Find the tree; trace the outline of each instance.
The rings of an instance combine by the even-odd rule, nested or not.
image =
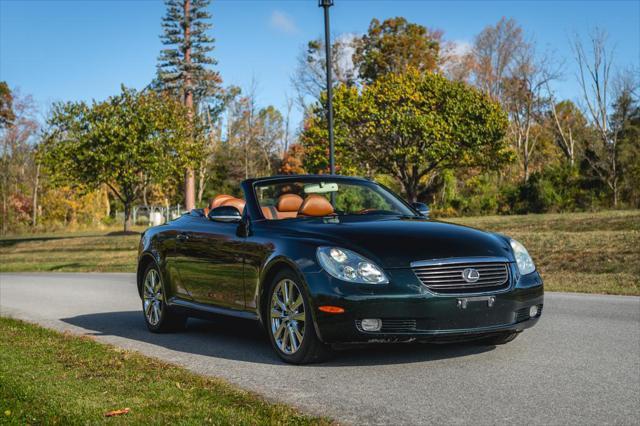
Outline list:
[[[621,191],[633,207],[640,207],[640,106],[637,78],[632,75],[625,75],[619,83],[619,95],[615,102],[613,114],[614,126],[620,129],[619,139],[621,175],[622,179]]]
[[[291,82],[296,92],[297,97],[296,102],[301,109],[305,110],[309,102],[316,102],[320,100],[322,94],[326,89],[326,63],[324,43],[320,38],[309,42],[306,47],[300,53],[297,60],[296,70],[291,78]],[[336,37],[331,49],[333,81],[335,85],[342,84],[349,86],[356,84],[356,78],[354,66],[352,60],[354,38],[348,35]]]
[[[494,99],[503,100],[503,87],[504,79],[509,76],[509,72],[513,63],[520,54],[522,49],[527,49],[527,44],[524,39],[522,28],[512,19],[503,18],[494,26],[486,26],[475,39],[473,49],[473,55],[475,59],[475,67],[474,78],[475,84],[484,92]]]
[[[625,92],[632,93],[636,86],[634,82],[630,80],[625,84],[614,85],[612,71],[613,62],[612,51],[607,46],[607,36],[605,32],[597,29],[590,34],[590,54],[586,51],[582,42],[576,37],[573,47],[578,69],[578,82],[581,89],[584,113],[596,133],[595,139],[586,139],[585,158],[592,171],[608,186],[612,194],[614,208],[618,206],[619,186],[622,171],[620,165],[619,148],[619,141],[626,118],[619,115],[620,111],[612,101],[617,102],[619,106]]]
[[[0,129],[8,126],[12,123],[15,118],[15,115],[13,109],[13,97],[11,91],[6,82],[2,81],[0,83]]]
[[[516,53],[509,71],[509,75],[504,77],[501,85],[502,101],[509,115],[510,121],[511,137],[522,166],[523,178],[524,183],[529,179],[531,159],[538,144],[538,138],[539,132],[532,132],[533,127],[542,120],[543,112],[549,100],[543,95],[543,89],[549,86],[550,81],[556,78],[556,74],[550,70],[549,59],[545,57],[538,57],[532,45],[526,45],[519,49]]]
[[[553,130],[554,141],[560,149],[571,167],[575,166],[580,140],[584,140],[587,136],[587,122],[584,116],[577,106],[572,102],[568,100],[556,103],[551,94],[550,95],[549,110],[548,114],[551,122],[550,126]]]
[[[88,105],[84,102],[55,104],[52,113],[47,122],[48,128],[41,150],[42,161],[54,184],[83,188],[87,190],[96,189],[105,184],[124,205],[124,232],[130,231],[132,205],[141,195],[143,189],[148,183],[165,184],[186,167],[191,167],[199,158],[201,145],[193,142],[188,125],[188,110],[179,102],[167,95],[150,92],[141,93],[122,87],[122,93],[103,102]]]
[[[295,174],[305,174],[305,170],[303,165],[304,153],[304,147],[300,144],[294,144],[290,146],[285,154],[282,164],[279,170],[280,174],[288,175]]]
[[[370,85],[364,86],[360,92],[355,88],[340,86],[336,92],[335,103],[336,125],[336,145],[338,165],[345,159],[349,167],[356,167],[360,173],[363,169],[390,175],[399,180],[406,195],[412,201],[423,198],[435,176],[443,170],[472,166],[494,168],[512,159],[512,154],[503,138],[507,125],[507,118],[500,106],[478,91],[462,83],[449,81],[443,76],[410,68],[405,74],[386,74]],[[319,129],[324,128],[322,107],[318,105],[301,138],[307,153],[324,149],[327,140]]]
[[[190,112],[192,120],[195,112],[194,107],[199,101],[217,95],[221,80],[219,74],[210,68],[217,63],[209,54],[213,49],[214,39],[206,34],[212,25],[207,21],[212,17],[206,10],[211,0],[164,0],[167,10],[162,24],[164,32],[161,38],[163,45],[172,46],[162,50],[158,60],[158,81],[161,90],[166,90],[181,96],[185,105]],[[188,210],[195,207],[195,180],[193,170],[187,169],[185,175],[185,205]]]
[[[371,83],[381,76],[388,73],[402,73],[411,67],[421,72],[435,70],[438,64],[442,32],[430,30],[421,25],[408,22],[404,17],[388,18],[381,23],[376,19],[372,20],[365,35],[355,41],[356,48],[353,57],[353,61],[359,72],[359,77],[367,83]]]
[[[35,116],[36,112],[33,100],[30,96],[22,96],[18,93],[12,93],[8,87],[4,88],[0,84],[0,90],[3,90],[3,121],[0,127],[0,196],[2,200],[1,230],[2,234],[6,234],[11,224],[28,222],[33,212],[32,200],[26,195],[32,188],[33,177],[31,173],[34,169],[34,152],[33,145],[39,126]]]

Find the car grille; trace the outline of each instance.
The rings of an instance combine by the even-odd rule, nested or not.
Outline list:
[[[415,274],[424,285],[434,292],[441,293],[473,293],[487,291],[495,291],[509,287],[509,270],[508,263],[502,262],[466,262],[464,263],[449,263],[418,266],[412,268]],[[474,282],[467,282],[463,277],[463,271],[469,268],[475,269],[479,274],[478,280]]]

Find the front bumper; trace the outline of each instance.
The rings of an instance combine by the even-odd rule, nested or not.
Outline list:
[[[434,294],[424,287],[411,273],[395,270],[390,284],[378,287],[352,285],[333,278],[323,272],[305,275],[313,297],[316,330],[321,340],[326,343],[342,343],[422,341],[443,342],[475,339],[506,332],[518,332],[535,325],[540,317],[544,299],[542,279],[537,272],[514,280],[506,290],[492,293],[448,295]],[[382,330],[374,332],[364,331],[359,323],[364,318],[382,319]],[[345,310],[343,314],[330,314],[317,310],[322,305],[340,306]],[[538,306],[538,313],[534,318],[529,317],[529,309],[534,305]]]

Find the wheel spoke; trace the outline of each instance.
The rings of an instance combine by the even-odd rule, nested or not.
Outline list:
[[[305,314],[304,312],[300,312],[291,317],[290,318],[296,321],[303,322],[305,321]]]
[[[155,303],[154,306],[154,314],[156,323],[159,321],[160,317],[160,305],[159,303]]]
[[[288,281],[285,281],[281,287],[283,294],[284,298],[283,300],[286,306],[289,302],[289,290]]]
[[[296,329],[294,331],[296,336],[298,340],[298,342],[302,342],[303,338],[303,336],[300,332],[296,326]]]
[[[283,336],[282,339],[281,347],[283,351],[287,352],[287,349],[289,345],[289,337],[290,337],[289,333],[285,331]],[[284,331],[284,326],[283,329]]]
[[[145,315],[148,317],[146,318],[150,318],[150,314],[152,305],[152,301],[148,300],[145,300],[144,303],[144,307]]]
[[[298,344],[296,341],[296,337],[293,330],[291,326],[288,328],[289,339],[291,343],[291,347],[293,353],[294,352],[298,349]]]
[[[299,292],[298,296],[291,306],[290,309],[293,311],[297,310],[303,303],[302,295]]]
[[[271,316],[271,318],[281,318],[285,315],[282,312],[282,311],[276,309],[272,309]]]
[[[275,334],[274,332],[274,337],[277,341],[280,338],[285,328],[285,322],[283,321],[281,321],[277,328]]]

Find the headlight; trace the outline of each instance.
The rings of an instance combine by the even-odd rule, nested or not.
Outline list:
[[[346,249],[333,247],[319,247],[317,250],[317,259],[324,270],[332,276],[345,281],[357,283],[372,284],[385,284],[389,282],[382,269],[369,260],[352,251]]]
[[[519,271],[521,275],[529,274],[535,271],[535,266],[531,257],[526,249],[522,244],[515,240],[511,239],[510,241],[510,245],[514,254]]]

